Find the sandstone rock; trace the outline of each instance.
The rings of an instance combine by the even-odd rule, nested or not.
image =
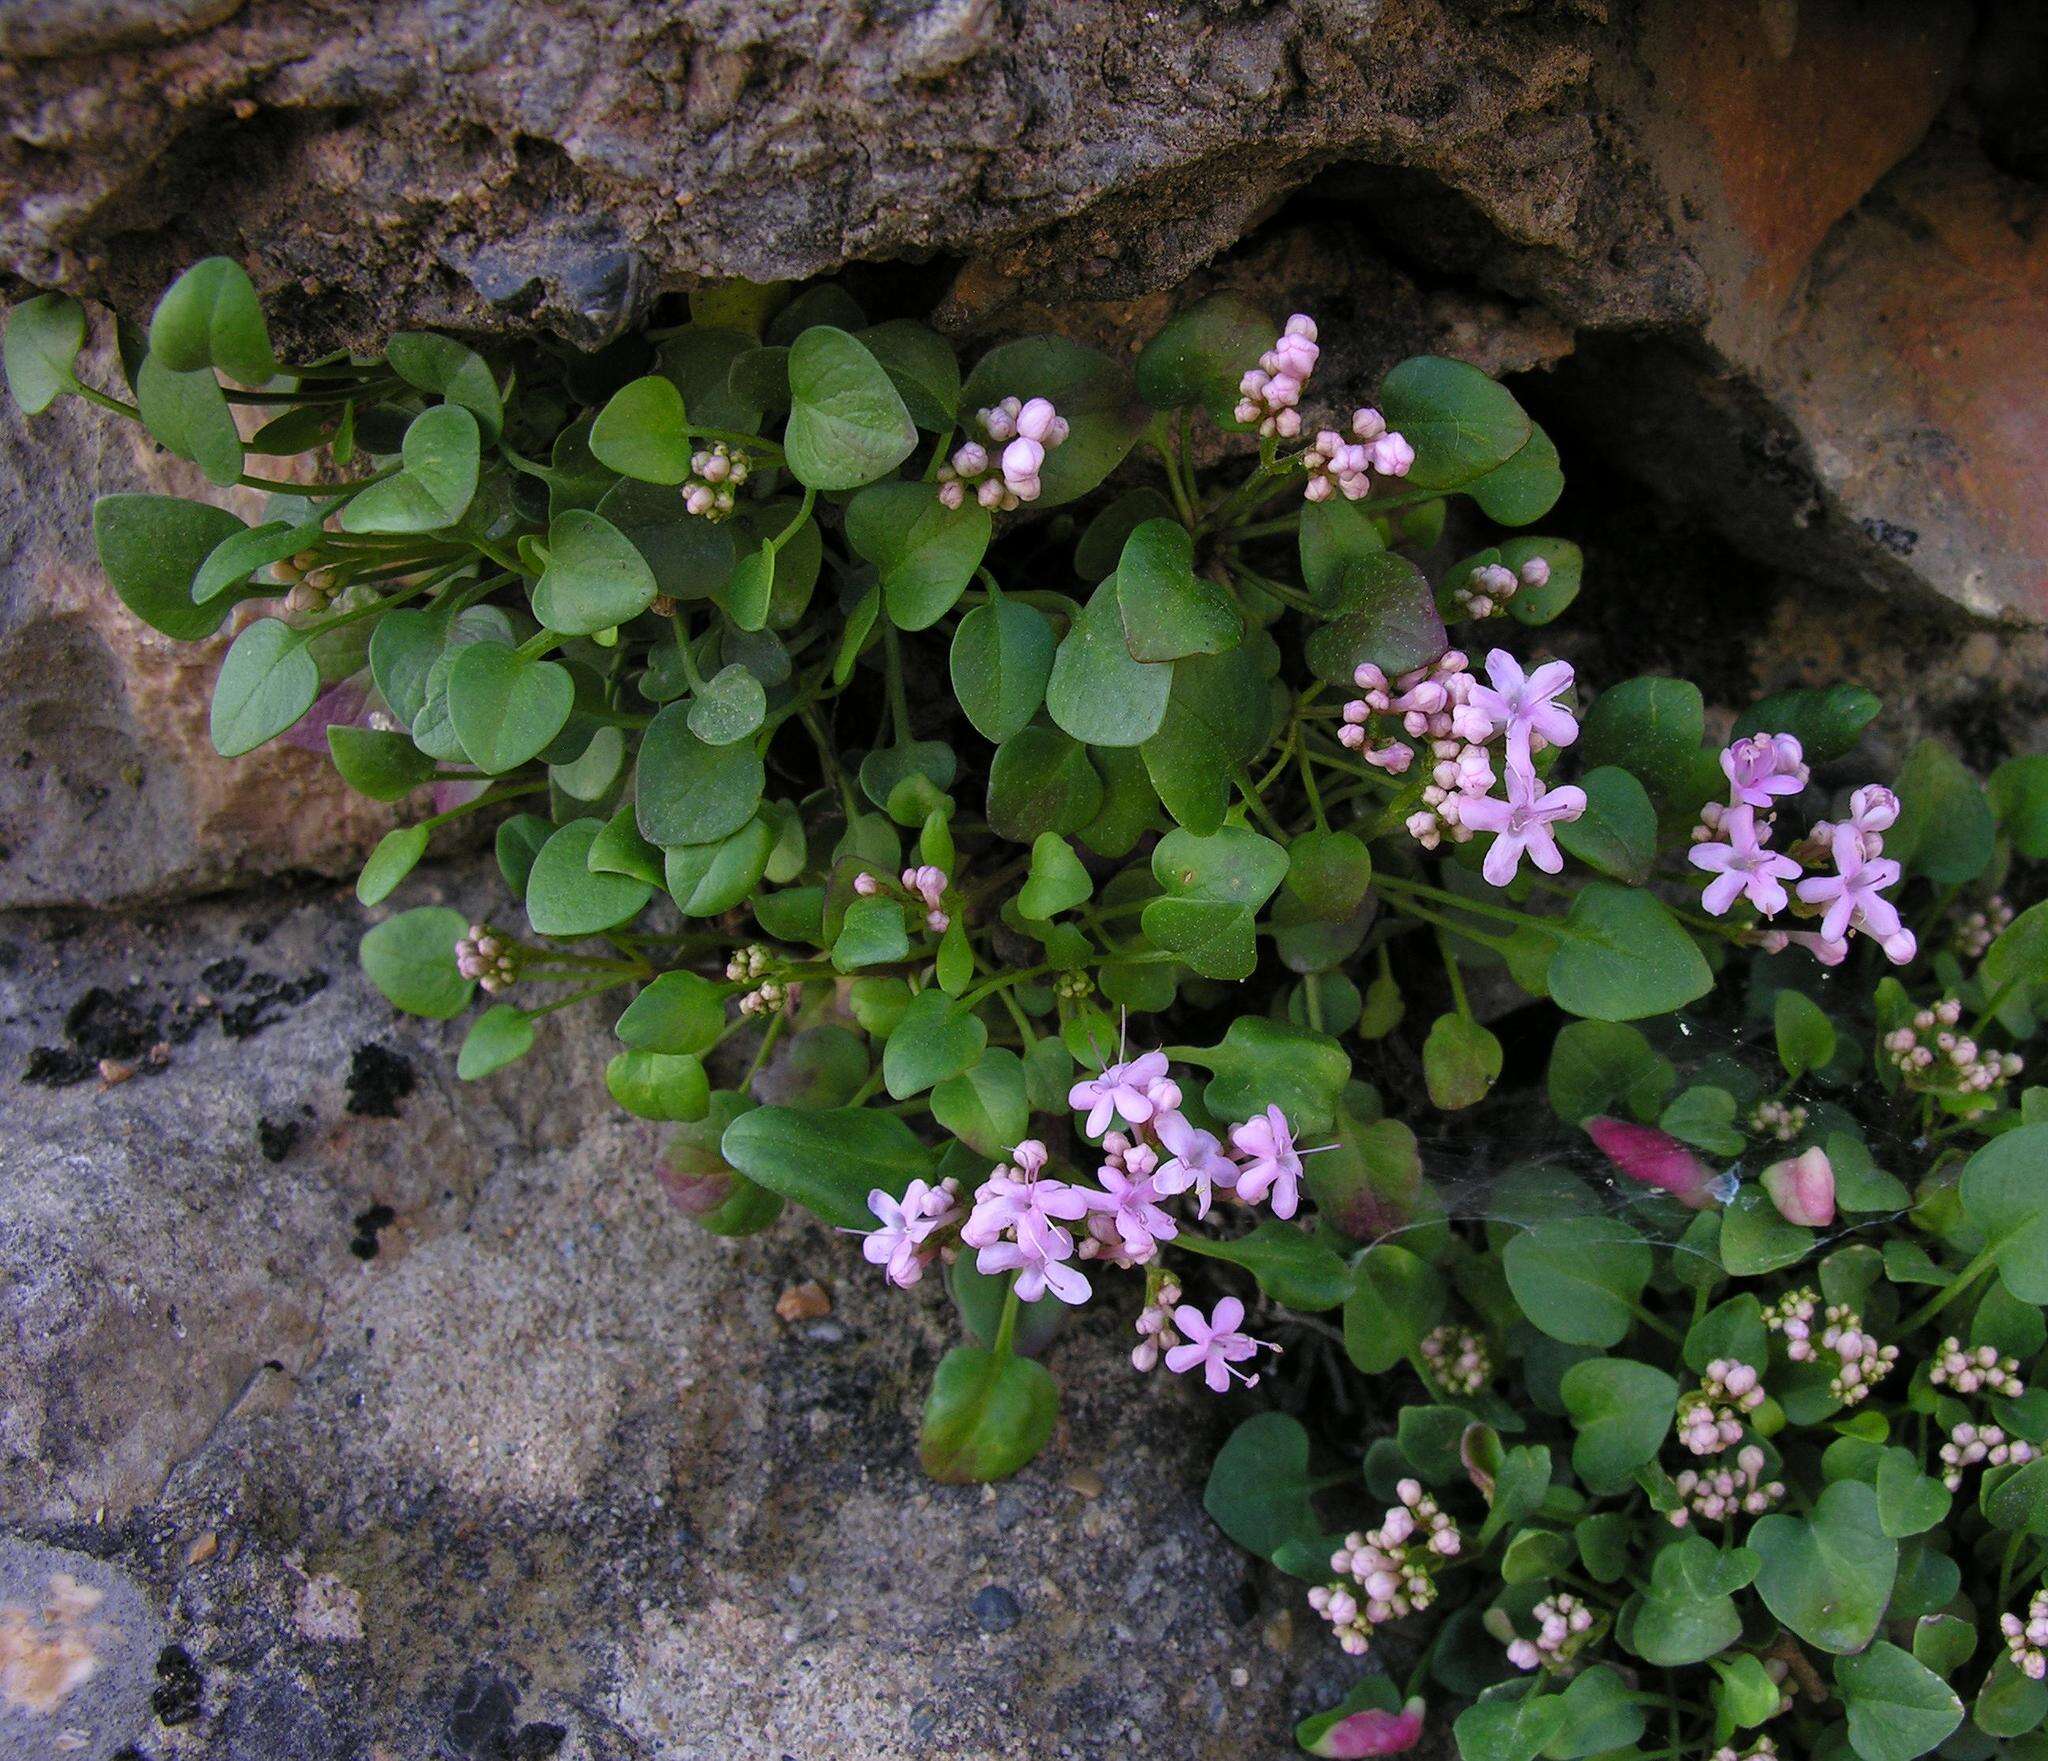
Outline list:
[[[15,1086],[0,1168],[11,1202],[1,1226],[0,1522],[28,1537],[89,1535],[94,1553],[144,1585],[193,1670],[191,1722],[150,1726],[141,1747],[157,1761],[331,1761],[338,1756],[690,1761],[709,1755],[1219,1757],[1286,1753],[1286,1723],[1332,1693],[1339,1660],[1307,1630],[1276,1646],[1258,1636],[1292,1591],[1260,1582],[1199,1509],[1200,1477],[1225,1413],[1184,1389],[1136,1382],[1122,1361],[1129,1315],[1104,1313],[1053,1348],[1068,1393],[1060,1433],[1019,1480],[991,1490],[934,1486],[914,1459],[915,1415],[953,1323],[940,1291],[888,1292],[830,1230],[792,1223],[739,1243],[698,1233],[668,1204],[651,1172],[657,1132],[610,1109],[599,1076],[606,1034],[588,1011],[570,1012],[528,1064],[480,1087],[453,1080],[455,1025],[399,1024],[352,970],[355,906],[289,902],[194,906],[161,923],[17,916],[0,928],[0,1067],[13,1077],[95,987],[175,1045],[168,1067],[121,1085]],[[349,1111],[351,1064],[365,1043],[405,1060],[414,1083],[393,1120]],[[237,1007],[317,970],[326,988],[234,1022],[191,1003],[198,990]],[[830,1317],[778,1321],[778,1294],[812,1277],[836,1286]],[[475,907],[495,880],[444,871],[407,890]]]
[[[0,1761],[48,1761],[53,1755],[109,1755],[143,1732],[159,1682],[157,1664],[164,1644],[161,1623],[141,1589],[125,1571],[86,1553],[0,1535]]]
[[[234,762],[216,755],[207,732],[212,679],[231,633],[199,645],[177,645],[141,623],[116,599],[97,562],[91,530],[91,505],[97,494],[137,491],[218,497],[193,469],[163,454],[136,428],[68,399],[31,422],[0,398],[0,474],[11,486],[0,505],[0,755],[0,906],[115,903],[204,891],[298,870],[334,874],[351,870],[394,822],[391,810],[352,795],[322,757],[277,743]],[[230,500],[245,517],[255,517],[261,496],[237,490]]]

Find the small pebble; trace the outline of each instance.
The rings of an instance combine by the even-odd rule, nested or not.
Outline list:
[[[818,1319],[830,1314],[833,1306],[829,1292],[815,1279],[787,1288],[777,1300],[776,1309],[777,1316],[786,1323]]]
[[[973,1598],[972,1611],[977,1623],[985,1633],[998,1634],[1014,1628],[1022,1618],[1022,1608],[1013,1593],[1000,1585],[988,1585]]]

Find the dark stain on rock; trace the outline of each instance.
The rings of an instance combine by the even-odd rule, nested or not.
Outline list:
[[[521,1696],[519,1687],[485,1663],[476,1663],[466,1671],[455,1691],[442,1736],[441,1753],[446,1761],[549,1761],[563,1746],[568,1732],[561,1726],[539,1720],[518,1724],[516,1715]]]
[[[164,1647],[155,1662],[159,1685],[152,1691],[151,1704],[159,1722],[169,1728],[194,1721],[200,1715],[203,1693],[203,1678],[184,1646],[175,1644]]]
[[[396,1118],[401,1116],[400,1102],[414,1091],[417,1080],[409,1060],[377,1042],[367,1042],[357,1047],[352,1057],[346,1085],[348,1092],[346,1112],[362,1117]]]
[[[377,1257],[380,1246],[378,1236],[380,1231],[390,1226],[397,1218],[392,1206],[377,1202],[358,1214],[354,1220],[355,1234],[349,1245],[350,1254],[366,1262]]]
[[[300,1122],[294,1120],[274,1121],[268,1118],[261,1118],[258,1123],[257,1132],[259,1147],[265,1159],[274,1164],[281,1163],[297,1144],[301,1130]]]

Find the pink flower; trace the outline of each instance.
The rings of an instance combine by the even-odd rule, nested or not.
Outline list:
[[[1797,1156],[1771,1165],[1760,1176],[1761,1183],[1782,1217],[1789,1223],[1813,1227],[1827,1227],[1834,1219],[1836,1207],[1836,1182],[1831,1163],[1825,1151],[1816,1144]]]
[[[1042,445],[1047,449],[1056,448],[1068,437],[1069,426],[1065,419],[1060,417],[1050,401],[1041,397],[1034,397],[1024,403],[1016,418],[1016,430],[1019,436]]]
[[[1894,792],[1883,785],[1868,785],[1855,791],[1850,798],[1850,823],[1860,832],[1867,834],[1880,834],[1894,826],[1899,815],[1900,804]]]
[[[1077,1110],[1087,1109],[1086,1132],[1090,1137],[1099,1137],[1115,1115],[1136,1126],[1150,1121],[1160,1109],[1150,1089],[1167,1077],[1168,1061],[1162,1052],[1153,1051],[1127,1063],[1112,1063],[1097,1076],[1074,1083],[1069,1094],[1069,1105]]]
[[[1853,926],[1887,944],[1902,933],[1897,909],[1881,895],[1882,889],[1896,883],[1901,873],[1899,862],[1885,857],[1866,858],[1861,834],[1851,825],[1837,826],[1831,847],[1837,871],[1833,876],[1815,876],[1800,882],[1797,891],[1802,902],[1826,905],[1820,934],[1828,941],[1843,941]]]
[[[1848,948],[1846,939],[1834,939],[1810,932],[1795,931],[1789,933],[1787,939],[1790,943],[1805,947],[1822,966],[1829,967],[1840,965],[1847,958]]]
[[[1805,788],[1810,775],[1799,740],[1788,734],[1758,734],[1735,741],[1720,754],[1720,764],[1731,785],[1733,803],[1761,809],[1771,807],[1777,797],[1796,794]]]
[[[1575,741],[1579,727],[1571,711],[1555,700],[1573,685],[1575,671],[1567,661],[1547,661],[1525,676],[1519,662],[1505,650],[1495,648],[1488,653],[1485,664],[1492,688],[1474,685],[1470,692],[1470,702],[1497,727],[1505,728],[1511,766],[1529,767],[1533,736],[1559,748]]]
[[[1271,1207],[1277,1218],[1292,1218],[1298,1207],[1298,1190],[1302,1169],[1301,1160],[1294,1147],[1292,1130],[1280,1107],[1270,1104],[1264,1113],[1230,1129],[1231,1142],[1240,1155],[1249,1158],[1237,1174],[1236,1195],[1254,1205],[1271,1193]]]
[[[1407,475],[1415,459],[1414,449],[1399,432],[1391,432],[1383,435],[1372,443],[1373,468],[1385,476],[1400,477]]]
[[[1059,1224],[1083,1218],[1089,1209],[1085,1193],[1067,1182],[1037,1177],[1044,1160],[1043,1146],[1031,1139],[1017,1147],[1018,1168],[997,1167],[976,1194],[976,1205],[961,1233],[962,1242],[977,1249],[977,1268],[987,1274],[1015,1271],[1019,1299],[1033,1302],[1049,1291],[1062,1302],[1078,1305],[1092,1293],[1087,1277],[1069,1264],[1075,1251],[1072,1235]]]
[[[905,1289],[918,1283],[931,1256],[923,1247],[928,1237],[948,1220],[955,1207],[954,1195],[943,1186],[935,1187],[921,1180],[913,1180],[899,1202],[881,1188],[870,1191],[866,1203],[881,1225],[863,1237],[863,1255],[870,1263],[885,1266],[888,1281]]]
[[[1035,500],[1039,492],[1039,473],[1045,457],[1045,448],[1040,442],[1021,436],[1007,445],[1002,456],[1002,475],[1007,486],[1022,500]]]
[[[1325,1731],[1307,1750],[1311,1754],[1340,1761],[1352,1761],[1407,1752],[1420,1741],[1424,1726],[1425,1701],[1419,1697],[1408,1700],[1398,1713],[1372,1708],[1348,1715]]]
[[[1213,1392],[1226,1393],[1234,1376],[1248,1387],[1256,1385],[1259,1377],[1232,1369],[1231,1365],[1250,1359],[1266,1342],[1257,1341],[1240,1331],[1245,1315],[1243,1303],[1232,1296],[1219,1299],[1210,1318],[1192,1305],[1183,1305],[1174,1310],[1173,1323],[1185,1342],[1166,1352],[1167,1369],[1178,1374],[1202,1365],[1206,1383]]]
[[[1702,903],[1712,915],[1724,915],[1745,893],[1757,910],[1768,917],[1784,909],[1789,901],[1783,882],[1797,879],[1802,871],[1793,859],[1766,849],[1767,828],[1761,833],[1755,823],[1755,809],[1745,804],[1727,809],[1720,817],[1720,829],[1726,841],[1693,845],[1688,856],[1693,866],[1717,875],[1704,889]]]
[[[1714,1176],[1684,1144],[1658,1129],[1597,1115],[1584,1121],[1584,1129],[1607,1158],[1628,1178],[1664,1191],[1692,1210],[1703,1209],[1712,1201]]]
[[[1209,1212],[1213,1189],[1234,1190],[1239,1180],[1239,1166],[1224,1153],[1220,1140],[1213,1134],[1194,1126],[1179,1112],[1169,1110],[1156,1114],[1153,1128],[1171,1158],[1159,1168],[1152,1183],[1160,1194],[1173,1195],[1194,1188],[1197,1194],[1197,1216],[1205,1217]]]
[[[1481,868],[1487,882],[1501,888],[1513,881],[1524,852],[1541,871],[1554,874],[1564,865],[1551,828],[1554,823],[1575,820],[1584,813],[1587,799],[1583,790],[1571,785],[1543,791],[1534,771],[1511,763],[1506,780],[1507,798],[1462,797],[1459,804],[1459,821],[1470,830],[1494,832],[1495,838]]]
[[[1134,1262],[1152,1258],[1158,1242],[1175,1238],[1179,1230],[1173,1217],[1156,1203],[1160,1195],[1154,1173],[1132,1173],[1110,1164],[1099,1171],[1103,1192],[1081,1192],[1091,1211],[1105,1214],[1120,1243],[1125,1257]]]

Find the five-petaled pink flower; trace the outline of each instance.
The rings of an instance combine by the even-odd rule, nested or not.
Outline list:
[[[1806,786],[1810,775],[1800,742],[1790,734],[1759,734],[1733,741],[1720,755],[1720,764],[1732,788],[1734,804],[1767,810],[1777,797],[1799,793]]]
[[[1244,1381],[1247,1387],[1255,1385],[1259,1377],[1229,1367],[1252,1357],[1268,1342],[1257,1341],[1240,1331],[1245,1317],[1244,1305],[1235,1297],[1220,1298],[1208,1318],[1194,1305],[1180,1305],[1173,1313],[1174,1326],[1185,1342],[1166,1352],[1167,1369],[1178,1374],[1202,1365],[1208,1387],[1219,1394],[1227,1391],[1233,1376]]]
[[[1704,890],[1702,903],[1712,915],[1724,915],[1745,893],[1758,911],[1769,917],[1784,909],[1789,901],[1783,882],[1797,879],[1802,872],[1797,862],[1766,847],[1768,828],[1758,829],[1753,807],[1740,805],[1725,810],[1718,825],[1725,841],[1693,845],[1688,856],[1693,866],[1715,874]]]
[[[1473,685],[1468,701],[1506,734],[1510,769],[1530,766],[1533,735],[1558,748],[1573,743],[1579,727],[1571,711],[1555,700],[1573,685],[1575,671],[1567,661],[1549,661],[1525,675],[1520,663],[1504,649],[1490,650],[1484,663],[1493,688]]]
[[[1130,1061],[1109,1064],[1097,1077],[1080,1080],[1070,1088],[1069,1105],[1077,1110],[1087,1109],[1086,1133],[1097,1138],[1107,1129],[1113,1116],[1120,1116],[1127,1122],[1139,1126],[1151,1120],[1157,1112],[1178,1102],[1178,1089],[1174,1089],[1174,1101],[1164,1101],[1154,1085],[1167,1084],[1168,1061],[1163,1052],[1152,1051]]]
[[[1900,863],[1888,857],[1865,857],[1862,836],[1851,824],[1836,828],[1832,848],[1837,873],[1833,875],[1814,876],[1800,882],[1797,891],[1802,902],[1825,905],[1820,934],[1826,941],[1843,941],[1852,927],[1861,929],[1888,945],[1901,935],[1902,926],[1895,906],[1881,896],[1882,889],[1896,883],[1901,874]]]
[[[1236,1190],[1238,1197],[1255,1205],[1270,1194],[1273,1213],[1282,1220],[1293,1217],[1298,1207],[1302,1162],[1294,1147],[1292,1129],[1283,1111],[1276,1105],[1269,1105],[1263,1113],[1231,1128],[1231,1142],[1238,1153],[1248,1159],[1238,1172]]]
[[[1171,1158],[1161,1165],[1153,1179],[1156,1191],[1169,1195],[1195,1189],[1198,1217],[1206,1217],[1211,1206],[1213,1189],[1233,1190],[1238,1184],[1240,1168],[1223,1150],[1220,1140],[1212,1133],[1193,1125],[1180,1112],[1166,1111],[1156,1117],[1154,1129]]]
[[[924,1246],[928,1237],[947,1220],[954,1208],[953,1194],[944,1187],[913,1179],[900,1202],[879,1187],[868,1194],[867,1204],[881,1226],[863,1236],[863,1255],[870,1263],[886,1267],[887,1281],[905,1289],[919,1282],[929,1258]]]
[[[1503,888],[1514,879],[1524,852],[1538,869],[1553,874],[1560,871],[1564,862],[1556,844],[1553,824],[1578,819],[1586,809],[1587,797],[1576,785],[1544,790],[1533,770],[1511,764],[1506,779],[1507,798],[1464,797],[1459,800],[1460,823],[1474,831],[1490,831],[1496,835],[1481,868],[1487,882]]]
[[[1126,1258],[1141,1262],[1153,1256],[1156,1242],[1173,1239],[1179,1234],[1176,1221],[1157,1201],[1161,1195],[1153,1172],[1136,1175],[1110,1164],[1099,1171],[1103,1192],[1083,1191],[1082,1196],[1091,1211],[1106,1213],[1116,1232]]]

